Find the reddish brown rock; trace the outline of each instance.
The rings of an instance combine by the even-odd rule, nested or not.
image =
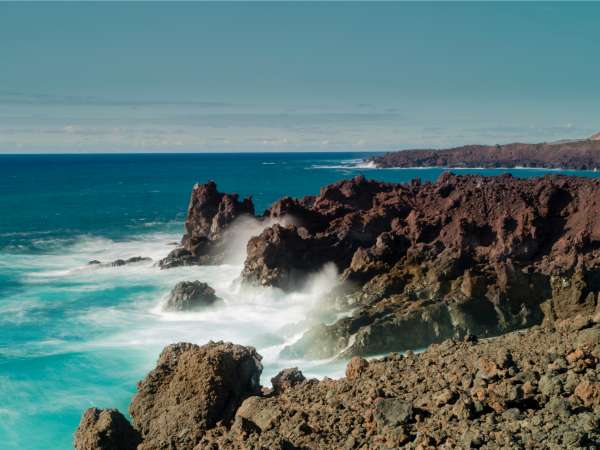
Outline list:
[[[600,287],[600,215],[593,212],[600,209],[600,180],[552,175],[533,179],[517,179],[507,175],[496,177],[444,175],[435,183],[401,185],[373,182],[358,178],[324,188],[312,207],[335,217],[326,230],[302,235],[302,246],[271,245],[261,236],[252,241],[243,276],[250,281],[259,273],[266,284],[277,284],[279,268],[286,267],[285,275],[296,269],[296,280],[307,270],[295,261],[314,261],[318,267],[329,256],[343,274],[343,279],[360,287],[352,298],[361,305],[352,318],[343,319],[331,326],[315,328],[286,353],[291,356],[329,357],[342,351],[346,354],[367,354],[421,347],[446,338],[468,335],[491,336],[539,323],[545,319],[550,322],[596,311]],[[364,189],[366,193],[351,201],[347,196]],[[267,256],[272,263],[265,278],[262,271],[270,265],[262,263]],[[327,242],[330,250],[311,244]]]
[[[285,390],[302,383],[307,380],[306,379],[302,372],[296,367],[293,368],[285,369],[279,372],[275,377],[271,378],[271,382],[273,387],[273,391],[277,394],[282,394]]]
[[[406,150],[388,153],[384,155],[375,157],[370,160],[378,167],[476,167],[493,168],[500,167],[505,168],[524,167],[547,168],[557,168],[581,170],[594,170],[600,168],[600,133],[586,139],[562,142],[533,144],[517,143],[491,146],[485,145],[468,145],[454,148],[438,150],[434,149]]]
[[[393,354],[367,362],[356,358],[349,364],[348,377],[337,379],[310,380],[291,384],[277,395],[261,395],[257,389],[231,409],[232,420],[204,421],[207,405],[221,397],[221,393],[205,397],[198,381],[219,383],[213,369],[234,350],[233,344],[210,344],[201,358],[185,359],[171,347],[165,350],[157,368],[148,377],[153,379],[146,396],[162,397],[163,401],[143,405],[134,399],[141,413],[156,417],[145,424],[144,441],[137,449],[191,449],[195,450],[302,449],[452,448],[521,449],[597,448],[600,443],[600,391],[599,387],[600,367],[568,364],[567,355],[575,363],[586,358],[572,345],[592,330],[600,330],[600,325],[592,320],[584,330],[566,320],[561,329],[536,327],[477,342],[450,340],[431,346],[421,353]],[[128,433],[113,434],[112,447],[76,447],[99,449],[129,449]],[[87,413],[84,430],[115,428],[95,425],[100,422],[95,414]],[[189,344],[179,350],[197,355],[198,350]],[[198,362],[209,360],[201,367]]]
[[[254,206],[250,197],[240,201],[237,194],[220,193],[217,189],[217,185],[213,180],[205,184],[196,184],[192,191],[185,223],[185,232],[180,247],[172,251],[165,259],[161,260],[159,264],[162,269],[182,265],[217,263],[227,257],[224,238],[227,228],[238,218],[242,216],[254,216]]]
[[[345,374],[348,379],[351,379],[359,377],[361,373],[362,373],[366,370],[368,366],[368,362],[366,359],[356,356],[351,358],[347,365],[346,369]]]

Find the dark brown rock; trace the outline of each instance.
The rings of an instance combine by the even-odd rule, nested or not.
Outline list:
[[[88,408],[83,415],[74,437],[74,446],[76,450],[136,450],[137,446],[141,441],[140,435],[120,412],[114,409],[108,409]]]
[[[160,268],[168,268],[181,265],[212,264],[221,262],[227,255],[225,254],[227,250],[225,236],[227,228],[238,218],[242,216],[254,216],[254,206],[250,197],[240,201],[237,194],[220,193],[214,180],[204,184],[196,184],[192,191],[185,223],[185,233],[182,239],[181,247],[174,250],[165,258],[159,262]]]
[[[581,170],[591,170],[600,169],[600,139],[595,135],[588,139],[564,142],[531,144],[517,143],[491,146],[483,145],[470,145],[441,150],[429,149],[396,151],[370,159],[378,167],[476,167],[494,168],[498,167],[507,168],[524,167],[547,168],[557,168]]]
[[[279,372],[275,377],[271,378],[271,382],[273,387],[273,391],[277,394],[279,394],[290,388],[306,381],[305,377],[300,370],[296,367],[293,368],[285,369]]]
[[[189,311],[209,306],[220,300],[216,295],[214,290],[208,284],[198,281],[184,281],[176,284],[171,292],[164,309],[168,311]]]
[[[262,278],[266,284],[276,284],[286,276],[277,270],[291,265],[297,269],[296,280],[307,270],[295,261],[316,261],[315,266],[324,264],[326,255],[343,271],[342,279],[359,288],[351,297],[360,305],[353,317],[342,319],[333,325],[316,327],[285,353],[291,356],[329,357],[339,353],[364,355],[403,349],[417,349],[450,337],[461,337],[469,334],[486,337],[541,323],[550,323],[582,313],[589,314],[597,309],[600,287],[600,222],[592,210],[599,205],[600,181],[559,175],[532,179],[517,179],[510,176],[488,177],[444,175],[435,183],[400,185],[364,181],[360,178],[324,188],[313,204],[313,209],[335,216],[328,228],[315,234],[307,232],[301,238],[302,245],[285,245],[294,241],[280,233],[275,246],[263,234],[253,240],[243,275],[249,281],[266,269],[269,276]],[[371,233],[356,233],[354,227],[358,223]],[[353,201],[339,191],[356,196]],[[363,188],[366,194],[355,194]]]

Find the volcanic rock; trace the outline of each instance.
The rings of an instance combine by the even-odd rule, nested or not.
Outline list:
[[[377,167],[387,168],[392,167],[464,167],[505,168],[525,167],[559,169],[590,170],[600,169],[600,133],[587,139],[549,143],[530,144],[518,143],[503,145],[470,145],[441,150],[431,149],[406,150],[387,153],[370,159]]]
[[[137,446],[141,441],[139,434],[130,424],[124,416],[118,411],[114,409],[107,409],[89,408],[83,415],[74,437],[74,446],[76,450],[136,450]]]
[[[271,378],[271,382],[275,393],[279,394],[283,392],[287,389],[303,382],[307,380],[299,369],[296,367],[294,368],[284,369],[278,373],[275,377]]]
[[[298,342],[284,350],[285,355],[321,357],[363,355],[409,349],[419,349],[448,338],[470,336],[489,337],[536,324],[551,324],[595,309],[600,297],[600,180],[556,175],[521,180],[508,175],[495,177],[461,176],[445,173],[436,182],[399,184],[372,181],[360,176],[323,187],[318,195],[295,199],[286,197],[274,203],[258,220],[266,227],[248,241],[246,258],[241,276],[242,283],[278,287],[286,291],[301,289],[312,275],[331,263],[339,270],[341,285],[324,300],[333,308],[352,308],[352,314],[332,324],[315,326]],[[254,213],[250,199],[240,203],[235,195],[219,193],[213,183],[194,187],[182,248],[174,250],[162,265],[216,262],[223,254],[223,244],[236,216]]]
[[[249,398],[239,409],[233,427],[218,426],[208,432],[196,449],[223,448],[239,449],[256,448],[299,448],[306,449],[339,448],[371,449],[376,448],[477,448],[496,449],[513,448],[536,449],[571,448],[596,448],[600,443],[598,428],[600,412],[599,366],[590,365],[581,370],[574,361],[557,372],[548,368],[548,359],[565,358],[574,351],[573,342],[585,330],[570,332],[535,327],[527,331],[513,332],[497,338],[476,343],[452,340],[433,345],[421,354],[391,355],[379,360],[372,360],[352,376],[336,380],[310,381],[291,387],[278,396]],[[546,376],[559,386],[573,384],[573,391],[560,390],[547,397],[541,381]],[[599,354],[600,348],[586,347],[588,354]],[[482,367],[486,368],[487,378],[479,378]],[[600,328],[596,322],[589,329]],[[351,364],[358,365],[356,358]]]
[[[213,264],[218,263],[226,257],[225,253],[224,239],[227,228],[238,218],[245,215],[254,216],[254,206],[250,197],[240,201],[237,194],[220,193],[214,180],[204,184],[196,184],[192,191],[185,223],[185,232],[180,247],[174,250],[165,258],[158,263],[161,268],[168,268],[183,265],[206,264]]]
[[[198,443],[206,431],[220,422],[227,423],[234,415],[237,408],[245,398],[260,392],[259,378],[262,371],[261,358],[253,348],[220,342],[211,342],[203,346],[184,343],[171,345],[165,348],[160,356],[155,369],[143,380],[138,384],[138,392],[133,399],[129,408],[134,427],[142,434],[143,442],[137,450],[171,449],[176,450],[191,449]]]
[[[167,311],[188,311],[204,307],[209,306],[220,300],[216,295],[214,290],[208,284],[198,281],[183,281],[176,284],[172,291],[164,308]]]
[[[330,357],[336,355],[367,355],[390,351],[421,348],[444,339],[469,335],[492,336],[546,321],[550,323],[596,310],[600,288],[600,220],[595,212],[600,206],[600,181],[575,177],[553,176],[531,179],[517,179],[507,175],[496,177],[444,175],[435,183],[396,185],[356,179],[325,188],[330,199],[327,211],[344,211],[342,218],[332,220],[328,228],[313,235],[305,232],[300,245],[288,245],[288,236],[281,234],[273,240],[270,228],[251,241],[243,275],[250,282],[259,277],[264,283],[287,286],[279,268],[296,268],[295,280],[300,277],[303,260],[324,264],[328,256],[343,273],[341,278],[359,288],[352,296],[358,305],[352,315],[330,325],[320,325],[306,333],[302,339],[283,351],[289,357]],[[377,218],[386,218],[369,234],[348,233],[345,225],[351,216],[356,223],[373,224]],[[350,201],[342,195],[334,196],[335,189],[352,193],[351,184],[363,185],[369,194]],[[311,243],[326,240],[330,250]],[[336,207],[332,206],[332,197],[345,199]],[[324,200],[317,197],[313,205],[323,204]],[[332,249],[349,249],[347,253]]]
[[[560,327],[544,328],[538,326],[486,340],[447,340],[431,346],[421,353],[394,354],[367,362],[355,357],[348,364],[347,377],[339,379],[308,380],[289,384],[275,395],[261,395],[257,382],[260,371],[259,356],[251,349],[230,344],[213,343],[200,347],[189,344],[179,344],[165,348],[156,367],[140,385],[131,407],[134,424],[144,439],[137,450],[158,449],[323,449],[429,448],[544,449],[570,448],[591,449],[600,446],[600,347],[597,341],[587,339],[591,330],[600,330],[600,325],[592,314],[563,320]],[[132,431],[119,413],[91,409],[86,412],[76,436],[76,449],[132,449]],[[111,446],[96,444],[98,437],[109,440]],[[116,433],[115,422],[128,431]],[[577,342],[590,342],[581,347]]]
[[[98,260],[89,260],[88,265],[104,267],[117,267],[124,266],[129,264],[133,264],[152,261],[152,258],[139,256],[136,256],[125,259],[118,259],[109,263],[103,263]]]

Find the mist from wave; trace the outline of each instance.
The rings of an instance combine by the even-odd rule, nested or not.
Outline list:
[[[237,281],[242,268],[240,264],[182,267],[161,271],[155,263],[169,252],[181,236],[169,233],[152,233],[119,241],[82,235],[64,247],[62,252],[43,254],[0,254],[0,269],[9,267],[14,278],[13,288],[5,291],[0,307],[0,328],[4,334],[0,348],[0,419],[0,432],[9,438],[9,448],[39,448],[31,441],[24,447],[23,429],[38,422],[42,430],[39,445],[45,440],[55,440],[58,448],[68,448],[72,427],[83,410],[91,405],[117,407],[125,411],[137,382],[151,369],[163,347],[174,342],[189,342],[203,344],[211,340],[223,340],[256,347],[263,358],[263,385],[270,385],[270,378],[283,368],[299,366],[308,377],[341,376],[346,361],[302,361],[281,359],[279,355],[282,348],[298,339],[309,325],[319,298],[335,284],[338,275],[332,267],[326,267],[314,276],[302,292],[286,293],[274,288],[245,288]],[[208,283],[224,301],[212,307],[192,312],[166,312],[161,308],[174,284],[186,280],[198,280]],[[108,263],[135,256],[149,257],[153,260],[118,267],[88,264],[91,259]],[[69,426],[42,427],[41,423],[61,416]]]

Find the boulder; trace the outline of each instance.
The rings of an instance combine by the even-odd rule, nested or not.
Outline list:
[[[108,409],[88,408],[83,415],[74,437],[74,446],[76,450],[135,450],[141,441],[140,435],[131,425],[123,415],[117,409]]]
[[[260,393],[259,379],[262,371],[261,358],[253,348],[221,342],[211,342],[203,346],[186,343],[174,344],[165,348],[160,356],[156,367],[145,379],[138,383],[138,391],[131,403],[129,409],[135,428],[142,434],[143,441],[138,450],[164,449],[181,450],[193,448],[208,430],[220,423],[226,423],[232,419],[237,408],[246,397]]]
[[[209,306],[220,300],[216,295],[214,290],[208,284],[198,281],[183,281],[176,284],[172,291],[164,308],[167,311],[189,311]]]
[[[279,372],[275,377],[271,378],[271,382],[273,387],[274,392],[277,394],[283,393],[285,390],[295,386],[302,383],[307,380],[302,373],[297,367],[291,368],[285,369]]]

